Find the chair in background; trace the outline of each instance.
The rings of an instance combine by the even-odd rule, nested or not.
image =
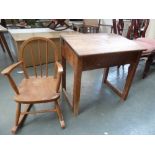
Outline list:
[[[130,27],[129,25],[127,36],[125,36],[129,39],[134,39],[142,37],[145,37],[145,34],[149,24],[150,20],[148,19],[132,19],[131,22]]]
[[[153,62],[155,58],[155,39],[141,38],[137,38],[135,41],[142,46],[148,50],[144,51],[143,52],[141,57],[144,58],[146,58],[146,61],[142,77],[143,77],[143,79],[147,76],[150,69],[150,66],[154,64]]]
[[[119,20],[113,19],[112,22],[113,24],[111,28],[111,33],[118,34],[119,35],[123,35],[124,27],[124,19],[117,19]],[[117,69],[121,68],[119,67],[121,66],[117,66]],[[123,65],[122,65],[123,67],[125,66]]]
[[[60,97],[59,86],[60,88],[61,79],[61,75],[63,71],[63,69],[60,63],[58,63],[58,57],[57,52],[58,54],[55,44],[50,40],[45,38],[39,37],[35,37],[30,39],[29,39],[22,44],[20,50],[22,56],[21,61],[8,67],[1,72],[1,73],[7,77],[15,93],[16,109],[16,114],[15,125],[12,129],[12,133],[15,134],[17,130],[23,123],[28,114],[32,114],[48,112],[56,112],[58,116],[60,123],[61,127],[64,129],[65,125],[63,117],[58,101]],[[11,73],[17,66],[21,66],[23,70],[24,74],[24,79],[23,79],[18,87],[17,86],[11,75]],[[53,102],[55,106],[55,108],[51,109],[35,111],[31,112],[30,110],[32,106],[32,105],[36,104],[45,103],[50,103],[48,102]],[[28,68],[24,67],[26,66],[25,57],[25,53],[29,53],[29,59],[32,61],[34,73],[33,77],[28,74]],[[54,54],[54,76],[50,75],[51,68],[49,68],[48,60],[52,53]],[[35,62],[38,58],[40,65],[38,66],[35,65]],[[21,106],[25,106],[25,110],[23,111]],[[44,66],[42,61],[44,57],[45,64]],[[36,43],[36,47],[32,44],[35,42]],[[44,71],[42,67],[45,67]],[[52,48],[54,50],[49,50]]]
[[[130,25],[128,30],[127,37],[129,39],[133,39],[139,44],[148,50],[142,52],[141,58],[146,58],[145,66],[144,69],[142,77],[145,78],[147,75],[149,71],[150,67],[153,63],[153,61],[155,57],[155,40],[153,39],[151,39],[145,38],[146,31],[149,25],[150,20],[148,19],[134,19],[131,21],[131,25]]]
[[[127,37],[129,39],[134,39],[142,37],[145,37],[145,34],[149,24],[149,21],[151,20],[147,19],[117,19],[119,20],[113,19],[112,21],[113,25],[111,31],[111,33],[120,34],[118,35],[123,35],[123,31],[126,29],[125,26],[125,21],[129,21],[130,23],[129,28],[128,26],[127,30],[128,28],[127,33],[125,37]]]
[[[121,35],[123,34],[124,26],[124,20],[122,19],[118,19],[118,21],[115,20],[117,19],[113,19],[112,21],[113,25],[111,29],[111,33],[113,33]]]
[[[154,57],[155,57],[155,40],[145,38],[146,31],[149,25],[150,20],[148,19],[132,19],[130,24],[128,28],[128,31],[126,37],[129,39],[134,40],[142,46],[148,50],[142,52],[141,58],[146,58],[145,66],[144,69],[142,77],[145,78],[147,75],[149,71],[151,65],[152,65]],[[113,27],[112,32],[116,34],[122,35],[123,33],[124,27],[124,23],[123,19],[119,19],[117,22],[116,19],[113,19]],[[119,65],[118,68],[120,67]]]
[[[100,25],[100,19],[84,19],[83,22],[83,26],[79,28],[79,32],[86,33],[99,33]]]

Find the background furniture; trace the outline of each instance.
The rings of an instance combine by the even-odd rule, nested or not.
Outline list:
[[[151,20],[147,19],[132,19],[131,22],[131,24],[128,29],[127,38],[130,39],[134,39],[142,37],[145,37],[145,34],[149,24],[149,21]]]
[[[149,21],[151,20],[147,19],[117,19],[119,20],[113,19],[113,24],[111,32],[116,34],[123,35],[124,35],[123,33],[125,30],[126,28],[127,30],[127,34],[125,34],[125,36],[126,37],[129,39],[134,39],[142,37],[145,37],[145,34],[149,24]],[[131,23],[129,24],[130,25],[126,27],[125,24],[127,22]]]
[[[69,26],[66,22],[66,19],[54,19],[53,21],[52,19],[48,26],[50,28],[57,31],[61,31],[69,28]]]
[[[147,75],[149,71],[150,65],[152,64],[154,57],[155,54],[154,53],[155,41],[153,40],[152,40],[145,38],[145,34],[149,24],[149,21],[151,20],[147,19],[133,19],[131,22],[131,24],[128,31],[127,38],[132,39],[136,39],[136,41],[142,45],[142,43],[144,47],[148,49],[147,50],[142,52],[141,58],[146,58],[145,66],[144,69],[142,77],[145,78]]]
[[[142,47],[137,44],[133,41],[127,39],[121,36],[112,34],[105,34],[99,33],[101,34],[88,34],[82,35],[84,34],[66,36],[62,34],[62,63],[64,70],[62,78],[62,85],[64,93],[73,111],[74,115],[77,115],[79,111],[80,97],[81,82],[82,72],[83,71],[101,68],[106,68],[105,71],[103,80],[105,84],[107,84],[117,95],[121,97],[122,100],[125,100],[127,98],[131,85],[139,60],[141,53],[141,52],[146,49]],[[126,81],[123,91],[121,91],[116,88],[107,80],[109,69],[109,67],[118,66],[118,65],[122,65],[124,64],[130,64]],[[66,87],[66,60],[72,66],[74,73],[73,99],[72,101],[69,99],[67,94]]]
[[[8,31],[7,29],[0,25],[0,44],[2,48],[3,52],[7,52],[9,56],[11,61],[14,62],[14,60],[9,47],[5,37],[4,34],[5,33]]]
[[[113,23],[111,29],[111,33],[122,35],[126,37],[129,25],[131,22],[131,20],[129,19],[116,19],[118,20],[114,19],[113,18],[112,23]]]
[[[144,79],[147,75],[150,69],[150,67],[153,63],[154,65],[153,61],[155,58],[155,39],[141,38],[137,38],[135,41],[142,46],[148,50],[143,51],[142,56],[140,57],[144,58],[143,57],[147,58],[144,69],[143,74],[142,78],[143,77]]]
[[[17,107],[16,108],[16,116],[15,125],[12,129],[12,133],[15,133],[22,124],[26,118],[27,114],[33,114],[47,112],[57,112],[61,127],[64,128],[65,124],[63,118],[58,101],[58,100],[60,96],[59,90],[61,79],[61,75],[63,71],[63,69],[60,63],[58,63],[58,56],[57,49],[54,43],[50,40],[45,38],[39,37],[35,37],[30,39],[29,39],[24,42],[21,47],[21,56],[22,54],[21,60],[17,63],[10,66],[2,71],[1,73],[7,77],[15,93],[16,94],[14,99],[15,99]],[[25,78],[21,81],[20,85],[17,87],[13,79],[10,74],[13,69],[17,67],[17,66],[21,66],[23,70]],[[44,103],[48,103],[53,101],[55,105],[54,109],[43,110],[32,112],[30,112],[32,105],[37,104]],[[33,76],[29,76],[27,68],[25,66],[25,52],[29,54],[29,59],[31,59],[33,66],[34,71],[34,75]],[[54,76],[51,76],[49,72],[52,69],[48,67],[48,62],[50,50],[48,50],[52,48],[53,48],[54,58],[54,66],[55,70],[54,72]],[[46,71],[44,76],[43,68],[42,63],[43,65],[42,58],[44,58],[46,62],[45,67],[46,67],[45,71]],[[26,106],[25,111],[22,112],[21,106]],[[39,62],[39,66],[36,66],[36,60],[37,58]],[[33,47],[33,43],[35,42],[37,43],[37,47]],[[36,53],[38,53],[38,57],[36,57]],[[41,42],[44,45],[40,45]]]
[[[100,20],[96,19],[83,19],[83,27],[82,25],[79,29],[79,32],[86,33],[98,33],[99,32],[100,24]]]
[[[18,61],[19,60],[21,60],[21,55],[20,50],[19,50],[22,43],[26,40],[33,37],[44,37],[50,39],[55,43],[58,50],[58,56],[59,60],[61,58],[60,54],[61,56],[60,49],[60,35],[65,34],[76,34],[79,32],[74,32],[73,30],[69,29],[67,29],[63,31],[56,31],[52,30],[49,28],[32,28],[30,29],[9,29],[9,31],[13,38],[16,44],[17,52]],[[25,61],[27,65],[27,66],[31,66],[33,65],[30,59],[29,60],[29,55],[26,55],[25,57]],[[49,62],[53,62],[53,57],[50,57],[50,58]],[[39,62],[40,61],[36,60],[36,64],[39,64]]]
[[[112,29],[111,27],[113,26],[110,24],[106,24],[102,23],[102,20],[100,19],[82,19],[84,20],[74,21],[70,21],[71,24],[72,22],[72,29],[74,29],[76,31],[83,33],[93,33],[106,32],[106,34],[108,29]]]
[[[154,50],[155,44],[154,40],[149,39],[145,38],[145,34],[147,29],[149,25],[150,20],[148,19],[132,19],[128,28],[127,34],[124,36],[128,38],[128,39],[135,40],[136,38],[136,42],[143,46],[147,49],[148,50],[146,50],[142,52],[141,58],[146,58],[146,60],[144,70],[142,77],[145,78],[147,75],[151,64],[152,64],[154,57]],[[113,19],[113,25],[112,32],[116,34],[123,35],[124,27],[124,19],[117,19],[119,20]],[[118,68],[120,67],[119,65]]]
[[[79,30],[83,25],[83,20],[70,20],[69,23],[70,26],[71,24],[72,29],[79,32]]]

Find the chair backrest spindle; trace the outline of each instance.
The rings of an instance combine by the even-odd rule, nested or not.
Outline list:
[[[21,60],[22,58],[23,63],[23,67],[25,71],[28,69],[26,69],[27,65],[27,59],[24,58],[28,58],[28,62],[29,64],[31,60],[31,63],[34,70],[34,76],[37,77],[41,77],[45,76],[48,77],[49,73],[49,65],[48,67],[49,60],[51,61],[49,62],[54,62],[58,61],[58,56],[57,49],[55,43],[51,40],[46,38],[40,37],[35,37],[27,40],[23,43],[20,49],[20,51],[22,55]],[[45,72],[44,74],[43,69],[45,66]],[[38,69],[40,69],[40,73],[38,72],[37,74]],[[26,73],[28,78],[28,76],[27,71]],[[30,56],[30,60],[29,58]],[[50,57],[50,59],[48,58]],[[46,65],[43,65],[44,64]]]
[[[41,55],[40,44],[38,39],[38,51],[39,55],[38,53],[39,62],[41,71],[41,78],[42,76],[42,68]]]
[[[48,42],[46,40],[46,77],[48,77]]]
[[[32,47],[32,45],[30,45],[30,51],[32,63],[34,68],[35,75],[37,78],[37,72],[35,62],[34,55]]]

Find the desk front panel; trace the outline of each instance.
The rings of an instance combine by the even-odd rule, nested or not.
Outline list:
[[[88,70],[110,67],[122,65],[126,64],[130,64],[135,63],[137,62],[137,58],[138,58],[142,51],[136,51],[131,52],[127,52],[113,53],[106,54],[100,55],[102,54],[98,55],[84,56],[82,58],[82,66],[83,66],[82,70]]]

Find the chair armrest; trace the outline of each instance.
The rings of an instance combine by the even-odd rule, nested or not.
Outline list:
[[[58,73],[62,73],[63,71],[63,69],[62,65],[58,62],[56,62],[57,70]]]
[[[4,69],[1,73],[1,74],[6,75],[10,74],[12,70],[16,68],[18,66],[24,62],[20,61],[19,62],[11,65]]]
[[[55,77],[57,80],[56,87],[56,91],[59,92],[60,85],[61,81],[61,77],[62,75],[63,69],[62,65],[58,62],[56,62],[56,72]]]

